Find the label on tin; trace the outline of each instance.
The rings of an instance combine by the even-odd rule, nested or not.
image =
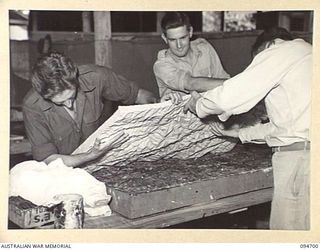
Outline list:
[[[54,213],[55,217],[54,228],[59,229],[79,229],[83,228],[84,215],[83,198],[80,194],[60,194],[62,195],[57,195],[53,198],[58,204],[54,206]]]

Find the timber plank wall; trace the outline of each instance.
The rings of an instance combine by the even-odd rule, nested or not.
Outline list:
[[[112,66],[113,70],[129,79],[136,81],[139,86],[149,90],[158,95],[158,90],[152,68],[157,56],[158,51],[166,47],[159,35],[152,35],[134,36],[114,36],[111,41],[112,45]],[[226,71],[232,76],[237,74],[247,67],[251,60],[251,47],[260,31],[244,32],[218,33],[196,33],[193,38],[202,37],[207,39],[216,49],[220,57]],[[31,35],[32,40],[24,41],[10,41],[10,55],[11,73],[21,78],[20,80],[15,78],[11,83],[11,96],[18,96],[12,99],[11,105],[16,106],[20,106],[22,102],[22,97],[32,85],[24,80],[28,80],[32,66],[40,55],[37,50],[37,43],[38,39],[45,36],[45,34]],[[75,37],[71,40],[68,40],[68,34],[57,36],[57,34],[51,34],[53,41],[53,49],[61,52],[71,57],[78,65],[91,63],[95,63],[93,36]],[[296,36],[301,37],[309,42],[312,42],[312,33],[297,33]]]

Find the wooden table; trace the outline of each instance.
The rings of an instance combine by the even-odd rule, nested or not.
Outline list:
[[[271,201],[272,198],[273,188],[264,189],[234,196],[224,198],[213,202],[198,204],[150,216],[148,216],[136,219],[128,219],[114,212],[111,216],[105,217],[100,216],[98,217],[92,217],[86,216],[85,221],[84,228],[107,229],[125,229],[152,228],[162,228],[181,223],[190,221],[201,218],[233,211],[236,210]]]
[[[111,207],[114,212],[110,217],[86,217],[84,228],[161,228],[210,216],[233,211],[268,202],[272,200],[273,186],[273,176],[271,164],[271,151],[266,147],[238,145],[232,152],[214,156],[207,156],[194,160],[170,160],[141,164],[134,164],[120,169],[108,168],[93,174],[96,178],[106,183],[107,188],[112,195]],[[178,182],[174,185],[144,192],[139,185],[139,176],[153,180],[156,187],[157,178],[164,182],[162,175],[165,170],[169,172],[168,179],[173,180],[177,177],[172,177],[176,171],[185,177],[190,175],[201,178],[190,182],[191,178],[182,184]],[[126,173],[126,183],[120,181]],[[143,172],[149,168],[151,172]],[[137,188],[131,188],[132,184]]]
[[[144,229],[163,228],[182,223],[214,215],[230,212],[271,201],[272,198],[273,188],[268,188],[259,190],[225,198],[211,202],[198,204],[166,212],[140,218],[136,219],[128,219],[119,214],[114,212],[111,216],[100,216],[94,217],[86,216],[84,222],[84,229]],[[45,228],[50,229],[54,228],[52,223],[46,226],[41,226],[40,230]],[[20,228],[16,224],[13,228]]]
[[[159,196],[158,191],[146,193],[150,196],[139,193],[129,193],[121,198],[136,195],[141,206],[137,206],[138,210],[134,213],[141,213],[140,217],[127,217],[119,213],[115,212],[110,216],[105,216],[91,217],[86,215],[84,223],[84,228],[88,229],[92,228],[97,229],[116,229],[161,228],[214,215],[230,212],[271,201],[273,192],[273,177],[271,163],[271,152],[267,149],[260,149],[248,147],[238,147],[232,152],[219,156],[208,156],[194,160],[202,167],[205,161],[212,165],[213,173],[218,173],[213,178],[186,184],[186,186],[170,187],[161,191]],[[151,214],[142,215],[145,212],[149,213],[151,208],[148,203],[156,202],[158,197],[162,198],[159,202],[161,206],[165,205],[166,210],[156,210]],[[169,203],[173,193],[175,193],[182,197],[180,201],[186,202],[178,207]],[[110,178],[106,178],[103,174],[109,173],[110,169],[98,172],[98,177],[104,180],[108,189],[110,189]],[[136,171],[139,166],[134,166],[134,168],[128,168],[122,170],[129,171],[131,175]],[[190,160],[183,162],[178,161],[183,168],[187,168],[187,164]],[[125,208],[126,202],[120,206],[113,205],[115,209]],[[207,195],[213,198],[205,198],[201,191]],[[222,165],[224,170],[218,165],[223,163],[228,165]],[[172,162],[177,165],[177,160],[165,162]],[[148,165],[141,165],[140,168],[148,167]],[[119,172],[119,178],[125,174]],[[159,163],[154,163],[154,168]],[[46,228],[53,228],[50,225]],[[208,185],[211,187],[207,190]],[[187,187],[182,190],[180,188]]]

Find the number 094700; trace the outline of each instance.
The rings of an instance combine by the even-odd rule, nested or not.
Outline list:
[[[307,243],[309,244],[300,244],[300,248],[307,249],[317,249],[318,248],[318,244],[314,244],[310,243],[311,244]]]

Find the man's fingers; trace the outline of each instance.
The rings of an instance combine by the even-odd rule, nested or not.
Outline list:
[[[191,95],[194,99],[197,99],[201,97],[201,96],[198,92],[194,91],[193,92],[192,90]]]
[[[161,98],[161,102],[171,100],[171,101],[173,104],[177,104],[182,100],[182,96],[181,93],[175,92],[171,93],[169,93],[165,95]]]
[[[101,140],[98,138],[96,138],[93,146],[95,148],[99,148],[100,143],[101,145]]]
[[[168,96],[163,96],[160,100],[161,102],[168,101],[169,100]]]
[[[183,109],[183,113],[187,114],[186,113],[188,112],[189,108],[189,104],[190,100],[184,105]]]
[[[176,95],[174,97],[173,103],[176,104],[180,103],[182,100],[182,95],[180,93],[176,93]]]
[[[211,128],[211,129],[216,135],[221,136],[223,135],[224,128],[223,124],[215,122],[210,124]]]
[[[179,100],[177,97],[178,96],[173,96],[172,100],[171,100],[173,104],[178,104]]]

